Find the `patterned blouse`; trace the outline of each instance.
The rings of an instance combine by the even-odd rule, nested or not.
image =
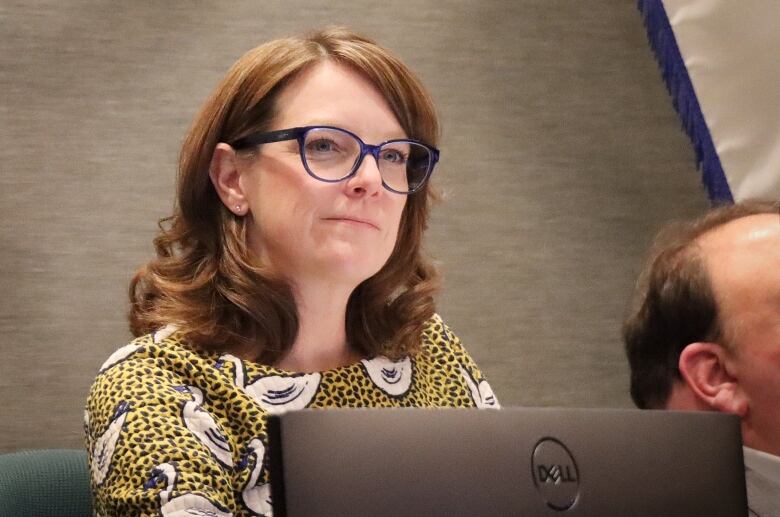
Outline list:
[[[158,515],[270,516],[272,512],[266,454],[266,415],[305,408],[357,407],[499,407],[492,390],[460,342],[436,314],[424,330],[421,349],[416,355],[396,361],[380,356],[319,373],[293,373],[224,354],[204,352],[189,346],[178,332],[169,328],[137,339],[116,351],[102,366],[91,389],[85,412],[86,439],[96,514],[101,516]]]

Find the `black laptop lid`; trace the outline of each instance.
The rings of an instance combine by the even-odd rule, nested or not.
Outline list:
[[[269,456],[275,517],[352,516],[600,516],[747,516],[739,418],[715,413],[653,411],[509,408],[500,410],[417,409],[366,409],[306,410],[269,418]]]

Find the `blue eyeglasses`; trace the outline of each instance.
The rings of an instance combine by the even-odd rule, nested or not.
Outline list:
[[[235,150],[242,150],[261,144],[297,139],[302,163],[308,174],[318,180],[326,182],[338,182],[343,181],[355,175],[366,155],[370,154],[375,158],[384,188],[399,194],[410,194],[420,189],[428,179],[439,158],[439,150],[418,141],[407,139],[393,139],[376,145],[366,144],[355,134],[344,129],[330,126],[306,126],[254,134],[234,141],[231,145]]]

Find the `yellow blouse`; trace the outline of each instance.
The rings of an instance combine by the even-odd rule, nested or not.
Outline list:
[[[221,516],[272,515],[266,457],[266,415],[305,408],[352,407],[498,407],[498,400],[459,340],[436,314],[423,331],[421,349],[416,355],[393,361],[381,356],[327,371],[304,374],[287,372],[273,367],[241,360],[233,356],[196,350],[183,341],[180,334],[169,329],[141,337],[116,351],[102,366],[91,389],[85,412],[85,427],[95,509],[100,516],[199,514]]]

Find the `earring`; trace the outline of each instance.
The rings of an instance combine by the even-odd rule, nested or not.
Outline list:
[[[236,205],[235,207],[235,211],[237,215],[243,215],[243,209],[240,205]]]

